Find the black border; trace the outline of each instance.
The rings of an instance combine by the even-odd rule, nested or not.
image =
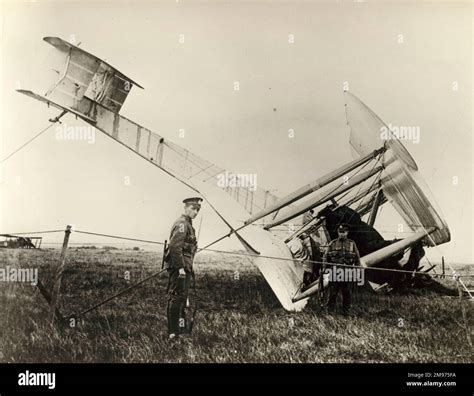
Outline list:
[[[474,392],[474,372],[472,364],[0,364],[0,396],[31,393],[68,394],[91,392],[96,390],[113,391],[142,391],[146,389],[155,389],[159,394],[164,392],[163,385],[173,385],[181,388],[192,388],[199,385],[215,385],[222,391],[229,390],[218,385],[255,385],[259,384],[276,385],[290,384],[295,385],[293,393],[305,394],[335,394],[344,391],[378,395],[393,394],[459,394],[472,396]],[[56,376],[56,388],[52,390],[42,387],[27,387],[18,385],[18,374],[27,371],[32,372],[54,372]],[[431,381],[456,381],[456,387],[407,387],[406,381],[417,381],[417,378],[407,378],[409,373],[455,373],[456,378],[432,378]]]

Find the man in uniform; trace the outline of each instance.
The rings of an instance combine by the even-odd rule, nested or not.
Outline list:
[[[335,263],[353,266],[360,266],[360,256],[356,245],[354,241],[348,238],[349,226],[346,224],[341,224],[338,228],[338,237],[330,242],[323,258],[323,263]],[[346,279],[341,281],[330,278],[329,289],[329,295],[328,308],[329,312],[333,312],[335,308],[336,303],[339,290],[341,290],[343,299],[343,314],[348,316],[351,302],[351,292],[350,290],[351,282]],[[348,268],[346,267],[342,267],[330,266],[330,270],[335,274],[335,268]]]
[[[197,247],[197,240],[195,235],[195,231],[192,225],[192,221],[197,215],[201,207],[202,198],[194,197],[183,200],[184,206],[184,213],[176,220],[171,229],[169,246],[165,258],[165,262],[169,272],[167,313],[169,338],[173,339],[180,334],[189,333],[191,329],[185,315],[185,310],[188,299],[189,288],[193,275],[193,262]]]

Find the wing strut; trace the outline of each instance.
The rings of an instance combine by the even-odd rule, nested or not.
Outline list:
[[[376,194],[367,224],[372,227],[373,227],[375,222],[378,211],[383,195],[383,191],[384,190],[380,189],[379,190]]]
[[[327,193],[321,194],[306,201],[287,213],[278,217],[271,223],[263,227],[267,230],[283,223],[296,217],[317,206],[329,201],[333,198],[353,188],[376,174],[382,170],[384,166],[379,166],[371,170],[363,173],[347,181],[347,183],[342,183],[341,185],[328,195]]]
[[[348,199],[345,199],[339,202],[338,206],[349,206],[358,201],[364,198],[369,194],[373,192],[379,188],[379,187],[376,183],[369,188]],[[320,219],[315,218],[304,224],[300,229],[299,229],[285,239],[285,243],[288,243],[292,239],[300,235],[305,232],[314,227],[317,228],[320,224]]]
[[[286,206],[316,191],[358,167],[376,158],[377,156],[385,151],[384,146],[363,157],[357,159],[325,175],[298,189],[286,196],[280,199],[272,205],[258,212],[245,221],[245,225],[252,223],[261,218]]]

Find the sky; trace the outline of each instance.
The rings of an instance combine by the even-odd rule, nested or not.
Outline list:
[[[146,88],[133,88],[120,113],[222,167],[235,172],[257,174],[259,185],[282,196],[352,159],[344,110],[343,89],[349,89],[371,107],[387,124],[420,127],[420,140],[405,142],[435,198],[451,230],[452,242],[427,251],[434,262],[444,255],[451,262],[473,263],[473,124],[472,5],[468,3],[278,2],[179,2],[1,2],[1,159],[40,131],[59,112],[14,91],[18,87],[44,94],[54,72],[55,49],[41,40],[45,36],[55,36],[80,43],[81,48],[101,57]],[[0,206],[0,233],[63,229],[70,223],[80,230],[155,240],[167,239],[171,223],[182,211],[181,200],[193,192],[97,131],[94,142],[58,140],[53,127],[25,148],[1,164]],[[201,224],[201,244],[227,231],[208,207],[203,209],[195,224]],[[400,216],[386,204],[375,225],[388,238],[396,237]],[[63,125],[78,123],[69,115],[63,118]],[[92,238],[74,234],[74,241],[88,241]],[[226,241],[223,246],[239,248],[235,241]],[[295,131],[290,140],[288,130]]]

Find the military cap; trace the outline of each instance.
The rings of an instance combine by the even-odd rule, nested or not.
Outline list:
[[[345,223],[343,223],[338,226],[338,231],[344,232],[348,232],[349,230],[349,225]]]
[[[202,198],[198,197],[190,197],[192,198],[187,198],[183,200],[183,203],[187,205],[196,205],[200,207],[203,200]]]

